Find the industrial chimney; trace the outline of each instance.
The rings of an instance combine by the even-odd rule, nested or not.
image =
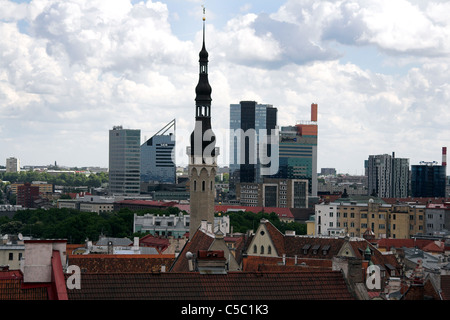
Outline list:
[[[446,147],[442,147],[442,166],[446,166]]]
[[[318,105],[314,103],[312,103],[311,106],[311,121],[313,122],[317,122],[318,120]]]

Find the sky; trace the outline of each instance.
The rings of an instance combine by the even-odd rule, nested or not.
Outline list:
[[[108,132],[115,126],[141,130],[141,144],[176,118],[177,165],[187,165],[186,145],[194,126],[195,89],[198,79],[198,55],[201,48],[203,4],[205,8],[206,46],[209,53],[209,79],[212,89],[212,124],[220,150],[219,165],[228,165],[229,105],[249,100],[278,107],[278,126],[285,126],[309,119],[311,103],[318,103],[318,168],[334,168],[341,173],[364,175],[364,162],[370,155],[395,153],[396,157],[410,159],[410,166],[425,161],[442,161],[441,151],[444,146],[450,147],[450,1],[388,0],[319,1],[315,0],[202,0],[133,1],[127,0],[44,0],[18,1],[0,0],[0,164],[10,157],[19,158],[22,165],[92,166],[108,167]]]

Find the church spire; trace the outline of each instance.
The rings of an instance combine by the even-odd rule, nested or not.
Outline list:
[[[195,126],[190,138],[190,147],[186,148],[189,156],[190,205],[190,226],[189,237],[192,238],[204,221],[211,226],[211,231],[214,231],[214,210],[215,188],[215,178],[217,170],[217,158],[220,149],[215,147],[216,139],[211,127],[211,87],[208,80],[208,53],[206,49],[205,38],[205,17],[203,17],[203,33],[202,46],[199,56],[199,78],[198,83],[195,89],[196,94],[195,101]]]
[[[199,68],[200,66],[199,75],[199,80],[198,84],[196,88],[196,98],[197,106],[202,106],[206,108],[208,104],[210,110],[211,98],[211,92],[212,90],[208,80],[208,57],[209,55],[206,49],[205,40],[205,9],[203,6],[203,37],[202,46],[201,50],[199,54]],[[210,117],[210,112],[206,113],[202,111],[211,111],[202,109],[200,113],[196,113],[196,117],[203,116]]]
[[[203,32],[202,47],[199,56],[199,78],[198,83],[195,89],[196,94],[195,101],[196,102],[195,115],[196,123],[194,131],[191,135],[191,155],[202,156],[204,162],[205,161],[204,157],[214,157],[215,147],[215,137],[211,127],[211,95],[212,89],[209,83],[208,76],[208,57],[209,55],[206,49],[205,32],[205,9],[203,6]],[[205,154],[205,149],[208,149],[207,154]]]

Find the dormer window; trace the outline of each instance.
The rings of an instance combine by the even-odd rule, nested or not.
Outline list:
[[[323,255],[327,255],[329,251],[330,247],[330,245],[325,245],[322,249],[322,251]]]
[[[311,250],[312,250],[312,252],[315,256],[318,252],[319,247],[320,249],[320,245],[314,245]]]
[[[302,250],[304,255],[308,254],[308,251],[311,246],[310,244],[307,244],[303,246]]]

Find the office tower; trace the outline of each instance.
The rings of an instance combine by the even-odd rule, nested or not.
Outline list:
[[[122,126],[114,126],[112,130],[109,131],[109,190],[110,194],[119,195],[136,195],[140,194],[140,129],[123,129]]]
[[[311,104],[311,120],[302,121],[294,126],[282,126],[279,133],[279,171],[271,177],[277,178],[292,179],[308,179],[308,191],[310,196],[317,197],[317,145],[318,137],[317,114],[318,107],[317,104]]]
[[[176,184],[176,178],[175,149],[175,119],[174,119],[163,127],[153,136],[142,144],[140,148],[140,166],[141,182],[164,183]],[[166,134],[169,129],[173,129],[173,132]]]
[[[20,172],[20,160],[16,158],[12,157],[6,159],[6,172]]]
[[[409,159],[403,158],[395,158],[395,152],[392,156],[387,154],[379,155],[370,155],[366,166],[366,170],[368,178],[368,194],[383,198],[403,198],[408,196],[410,183],[409,173]]]
[[[277,109],[268,104],[259,104],[254,101],[242,101],[238,104],[230,104],[230,161],[229,165],[230,173],[230,191],[233,195],[236,190],[236,184],[242,182],[250,183],[257,182],[261,182],[265,173],[261,170],[269,164],[262,160],[262,156],[271,157],[272,151],[269,141],[263,139],[263,135],[271,135],[276,128],[277,124]]]
[[[195,103],[195,126],[190,138],[190,147],[187,147],[187,154],[189,158],[190,204],[190,227],[189,236],[191,239],[204,220],[211,225],[211,230],[214,230],[214,209],[215,187],[215,177],[217,170],[217,157],[219,154],[219,148],[215,148],[216,138],[211,126],[211,95],[212,89],[209,83],[208,76],[208,54],[205,44],[205,18],[203,18],[203,41],[202,48],[199,54],[199,80],[195,90],[196,94]]]
[[[411,165],[411,193],[412,197],[445,197],[446,183],[446,165],[437,165],[436,162],[422,162],[418,165]]]

